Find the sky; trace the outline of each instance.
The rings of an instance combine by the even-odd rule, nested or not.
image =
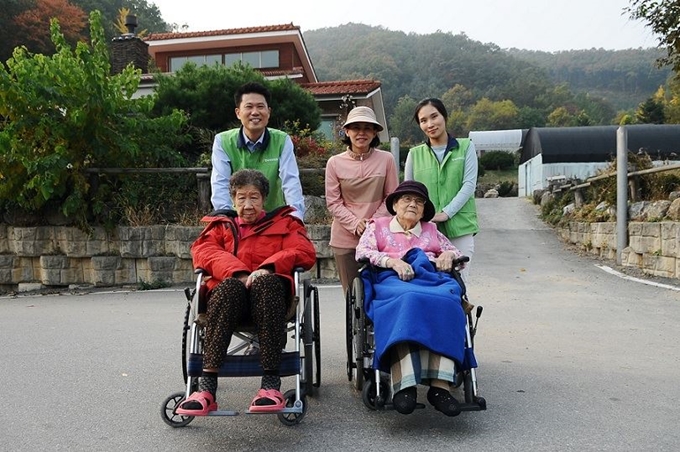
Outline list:
[[[641,21],[632,21],[622,9],[630,5],[630,0],[427,0],[423,2],[410,0],[345,0],[337,1],[309,0],[259,0],[255,1],[205,0],[147,0],[159,7],[163,18],[167,23],[188,24],[188,31],[202,31],[294,23],[302,32],[352,23],[359,23],[408,33],[427,34],[440,31],[456,34],[463,32],[472,40],[495,44],[504,49],[515,48],[553,52],[563,50],[601,48],[609,50],[656,47],[659,41]]]

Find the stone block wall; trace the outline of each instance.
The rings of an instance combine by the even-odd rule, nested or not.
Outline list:
[[[651,275],[669,278],[680,278],[680,222],[672,221],[663,222],[628,222],[628,246],[621,253],[622,265],[639,268],[644,272]],[[571,222],[565,227],[561,228],[557,231],[563,239],[573,244],[580,245],[584,250],[608,259],[616,259],[617,243],[616,222],[598,223]]]
[[[175,226],[119,227],[110,232],[98,227],[89,234],[76,228],[55,226],[33,227],[16,227],[0,224],[0,291],[32,290],[37,288],[79,286],[121,286],[148,283],[188,284],[193,283],[194,277],[190,251],[190,246],[203,228]],[[325,225],[308,225],[308,232],[317,249],[318,263],[309,273],[309,277],[337,278],[331,250],[329,246],[330,228]]]

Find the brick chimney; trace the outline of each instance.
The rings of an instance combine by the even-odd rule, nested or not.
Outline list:
[[[148,44],[135,35],[134,31],[137,26],[137,18],[133,15],[127,15],[125,24],[129,32],[113,38],[110,46],[111,72],[115,74],[121,73],[128,64],[132,63],[135,68],[141,69],[142,73],[148,73],[148,66],[150,57],[148,50]]]

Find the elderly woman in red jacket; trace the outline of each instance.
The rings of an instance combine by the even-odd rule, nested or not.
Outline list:
[[[285,401],[280,389],[279,366],[286,319],[294,292],[292,273],[297,266],[309,270],[316,262],[316,250],[308,237],[302,221],[293,215],[294,209],[286,205],[267,213],[262,209],[269,190],[269,182],[261,172],[245,168],[233,174],[230,183],[230,193],[235,211],[224,211],[225,215],[204,217],[209,223],[191,247],[194,267],[203,269],[212,276],[207,282],[210,292],[207,310],[207,322],[204,349],[204,366],[198,389],[177,408],[177,414],[196,416],[205,415],[217,409],[216,394],[218,373],[233,333],[238,325],[249,319],[255,323],[260,342],[260,360],[264,372],[260,389],[251,404],[250,412],[275,412],[285,408]]]

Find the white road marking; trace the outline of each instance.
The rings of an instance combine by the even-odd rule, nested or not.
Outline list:
[[[607,266],[594,264],[595,266],[601,269],[606,272],[624,279],[645,284],[676,291],[680,291],[680,287],[675,286],[671,285],[658,283],[651,281],[644,280],[639,278],[632,277],[619,272]]]

